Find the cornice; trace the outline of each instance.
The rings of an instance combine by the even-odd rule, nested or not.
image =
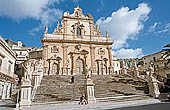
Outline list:
[[[71,43],[78,44],[76,43],[85,44],[90,44],[103,45],[111,45],[114,43],[112,42],[105,42],[91,41],[84,41],[80,40],[82,41],[78,40],[65,40],[51,39],[41,39],[42,44],[43,43],[45,42],[49,42],[62,43]]]
[[[76,17],[66,16],[62,16],[63,20],[65,18],[71,19],[82,20],[93,21],[93,19],[87,18]]]
[[[8,51],[16,60],[16,54],[15,53],[8,45],[1,37],[0,39],[0,43],[4,48],[7,52]]]

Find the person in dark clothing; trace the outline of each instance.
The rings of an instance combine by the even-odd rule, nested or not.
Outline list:
[[[74,76],[72,76],[71,79],[71,83],[74,83]]]
[[[83,94],[80,98],[80,102],[77,104],[81,104],[81,105],[85,103],[86,105],[87,103],[87,102],[84,95]]]

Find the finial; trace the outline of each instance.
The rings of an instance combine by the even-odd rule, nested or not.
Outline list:
[[[49,27],[45,26],[45,30],[44,33],[48,33],[48,28]]]
[[[59,24],[60,25],[58,20],[57,23],[57,28],[59,28]]]
[[[106,30],[106,37],[108,37],[108,32]]]

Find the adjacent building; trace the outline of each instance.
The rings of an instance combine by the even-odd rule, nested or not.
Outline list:
[[[115,74],[119,74],[117,75],[121,74],[120,62],[119,61],[116,56],[113,55],[112,61],[114,69],[113,69]]]
[[[162,80],[167,78],[170,79],[170,65],[166,62],[168,62],[168,60],[163,58],[163,54],[160,50],[160,52],[155,52],[157,53],[152,54],[142,57],[143,62],[144,66],[145,69],[147,70],[152,63],[154,66],[154,70],[157,76],[157,79],[161,80],[159,81],[164,81]]]
[[[14,73],[14,68],[16,59],[16,55],[15,53],[6,42],[0,35],[0,99],[9,99],[11,96],[12,92],[12,88],[14,84],[14,78],[17,77]]]

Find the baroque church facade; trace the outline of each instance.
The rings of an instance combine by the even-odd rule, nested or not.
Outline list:
[[[57,26],[54,30],[53,33],[48,33],[48,27],[45,27],[44,35],[42,40],[41,40],[43,47],[43,55],[42,55],[44,62],[44,75],[56,75],[54,74],[63,75],[77,75],[84,74],[87,67],[90,72],[91,70],[91,74],[99,74],[97,75],[104,74],[110,74],[114,73],[114,69],[112,59],[112,46],[113,42],[107,32],[106,31],[106,35],[102,35],[100,31],[99,30],[99,26],[94,24],[92,15],[88,14],[86,16],[82,13],[82,9],[77,6],[78,7],[74,8],[74,13],[72,14],[68,13],[70,12],[65,12],[62,18],[61,25],[61,27],[59,22],[57,22]]]

